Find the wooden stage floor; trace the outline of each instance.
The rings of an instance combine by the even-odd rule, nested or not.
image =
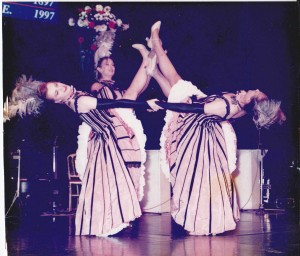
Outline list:
[[[127,230],[118,236],[105,238],[82,236],[74,236],[74,214],[63,214],[56,216],[46,215],[33,218],[28,217],[20,219],[13,217],[7,217],[6,237],[9,256],[49,256],[65,256],[69,255],[100,256],[104,255],[111,256],[142,256],[166,256],[171,255],[186,256],[200,255],[207,256],[227,256],[236,255],[240,256],[271,255],[288,255],[295,256],[300,255],[299,238],[299,214],[294,212],[266,212],[262,214],[255,211],[241,212],[241,219],[236,230],[215,236],[193,236],[185,235],[172,221],[169,213],[158,214],[144,213],[139,222],[133,229]]]

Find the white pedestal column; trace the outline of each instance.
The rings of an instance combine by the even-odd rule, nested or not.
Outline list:
[[[259,209],[260,203],[260,161],[261,157],[260,150],[254,149],[256,150],[246,150],[238,150],[237,155],[237,170],[233,173],[233,177],[235,185],[237,190],[238,198],[240,209],[246,209],[244,210],[253,209]]]
[[[157,213],[170,212],[170,184],[168,180],[165,176],[160,169],[159,162],[159,150],[147,150],[147,160],[145,166],[146,167],[145,172],[145,176],[144,197],[141,202],[142,212],[148,212]]]

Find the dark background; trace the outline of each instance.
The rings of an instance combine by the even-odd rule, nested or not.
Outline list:
[[[191,81],[206,94],[217,93],[224,91],[234,92],[239,89],[259,89],[271,97],[282,100],[282,108],[288,118],[282,126],[274,125],[268,130],[261,130],[260,136],[251,119],[250,115],[242,118],[233,123],[238,139],[238,149],[254,149],[261,148],[268,149],[268,153],[264,159],[265,178],[270,178],[272,186],[271,195],[271,202],[280,197],[291,197],[298,200],[299,192],[299,172],[296,168],[299,163],[299,137],[298,133],[299,121],[299,10],[297,2],[279,3],[201,3],[197,2],[183,3],[179,2],[147,3],[114,2],[102,4],[112,6],[112,12],[125,23],[129,23],[130,27],[127,31],[117,33],[112,53],[116,66],[115,80],[124,90],[128,87],[141,62],[141,55],[130,46],[135,43],[145,43],[145,37],[150,35],[150,27],[157,20],[162,20],[161,35],[164,47],[179,73],[185,79]],[[3,99],[10,95],[17,77],[22,74],[31,75],[38,80],[49,81],[58,81],[73,85],[80,90],[88,90],[94,79],[92,64],[86,63],[83,70],[80,61],[78,36],[87,36],[86,32],[68,26],[68,17],[77,17],[77,9],[89,4],[76,2],[77,3],[58,2],[58,22],[54,24],[38,21],[15,19],[3,17]],[[39,117],[16,118],[4,124],[4,148],[6,183],[6,208],[10,203],[15,186],[10,177],[16,177],[15,161],[11,160],[11,155],[19,147],[22,153],[21,176],[33,180],[44,178],[52,179],[52,152],[55,139],[57,140],[58,172],[61,208],[67,205],[67,175],[66,156],[76,151],[77,145],[77,132],[80,119],[66,107],[55,104],[46,104]],[[146,149],[158,149],[160,132],[164,123],[164,112],[152,113],[138,111],[137,115],[142,121],[147,139]],[[147,99],[155,97],[165,99],[155,81],[151,81],[150,86],[140,99]],[[33,198],[47,195],[37,191],[31,193]]]

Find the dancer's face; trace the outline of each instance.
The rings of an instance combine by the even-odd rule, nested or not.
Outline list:
[[[73,92],[73,87],[59,82],[48,82],[46,86],[47,87],[46,98],[47,99],[54,102],[54,103],[58,103],[62,104],[66,102],[70,97]]]
[[[259,90],[255,90],[255,95],[256,101],[259,101],[257,102],[268,99],[267,95],[262,92]]]
[[[114,63],[112,59],[108,58],[103,60],[100,65],[97,69],[97,71],[101,74],[101,78],[106,79],[107,79],[111,80],[115,73],[115,67]]]
[[[246,104],[250,103],[252,99],[255,99],[256,101],[260,101],[268,98],[264,93],[257,89],[258,90],[250,90],[246,91],[244,90],[238,91],[236,95],[237,95],[237,100],[241,103]]]

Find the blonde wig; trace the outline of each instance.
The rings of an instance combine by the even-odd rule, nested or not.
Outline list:
[[[255,103],[253,110],[254,112],[253,120],[257,128],[259,128],[263,127],[267,129],[273,124],[277,122],[281,125],[284,120],[285,122],[285,117],[283,113],[280,108],[281,102],[281,101],[271,99],[271,100],[266,99]]]

